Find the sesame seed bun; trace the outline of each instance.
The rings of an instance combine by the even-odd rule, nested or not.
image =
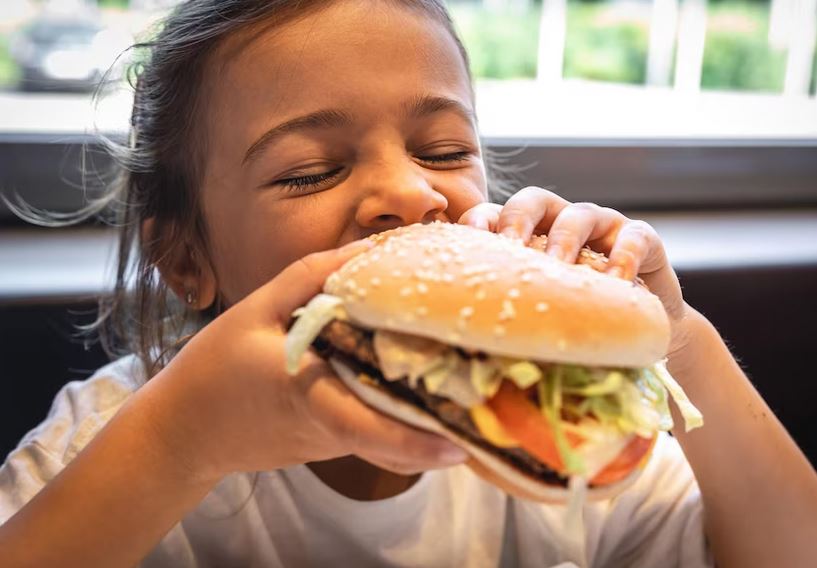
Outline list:
[[[564,263],[514,240],[490,232],[455,224],[437,222],[426,225],[417,224],[388,231],[373,237],[379,244],[348,262],[327,280],[324,291],[342,298],[351,322],[373,329],[383,329],[431,338],[451,345],[497,355],[541,361],[598,366],[641,367],[651,365],[664,356],[669,344],[669,322],[660,300],[642,286],[598,272],[589,266]],[[588,260],[603,268],[597,255]]]

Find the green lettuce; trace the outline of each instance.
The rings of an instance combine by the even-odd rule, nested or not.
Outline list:
[[[343,301],[339,297],[327,294],[318,294],[305,306],[299,309],[293,314],[297,319],[290,329],[285,340],[286,370],[288,374],[293,375],[298,372],[300,359],[324,327],[334,319],[342,319],[346,316],[343,307]]]
[[[656,364],[650,369],[643,370],[645,374],[654,373],[657,378],[673,398],[681,413],[685,422],[685,431],[688,432],[703,425],[703,418],[702,414],[691,402],[682,388],[670,374],[666,368],[664,361]]]

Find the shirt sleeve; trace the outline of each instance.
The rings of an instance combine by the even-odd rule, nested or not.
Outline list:
[[[117,411],[139,384],[141,374],[135,358],[129,357],[107,365],[85,381],[77,381],[66,384],[56,396],[47,418],[25,436],[0,467],[0,524],[4,523],[28,502],[75,457]]]
[[[585,508],[585,521],[592,566],[629,566],[633,567],[674,566],[694,568],[715,566],[705,537],[703,507],[700,492],[692,471],[676,440],[665,434],[661,434],[651,461],[638,481],[629,489],[610,501]]]

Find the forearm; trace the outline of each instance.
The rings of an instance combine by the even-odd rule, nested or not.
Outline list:
[[[171,454],[172,450],[157,432],[156,421],[160,408],[148,383],[74,460],[28,504],[0,528],[0,544],[4,566],[131,566],[139,562],[180,518],[206,495],[214,483],[195,479]]]
[[[707,533],[720,566],[808,566],[817,556],[817,474],[778,420],[747,379],[710,323],[693,311],[686,323],[690,339],[683,355],[670,359],[669,369],[704,415],[705,423],[703,428],[685,434],[680,427],[674,431],[692,467],[702,491],[707,523]],[[673,408],[676,424],[684,424],[677,410]]]

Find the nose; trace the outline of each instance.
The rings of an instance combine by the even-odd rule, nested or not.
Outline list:
[[[356,221],[363,228],[374,231],[381,231],[418,222],[430,222],[447,209],[448,202],[444,195],[435,190],[418,165],[408,158],[401,160],[383,162],[370,168],[365,178],[365,193],[356,213]]]

